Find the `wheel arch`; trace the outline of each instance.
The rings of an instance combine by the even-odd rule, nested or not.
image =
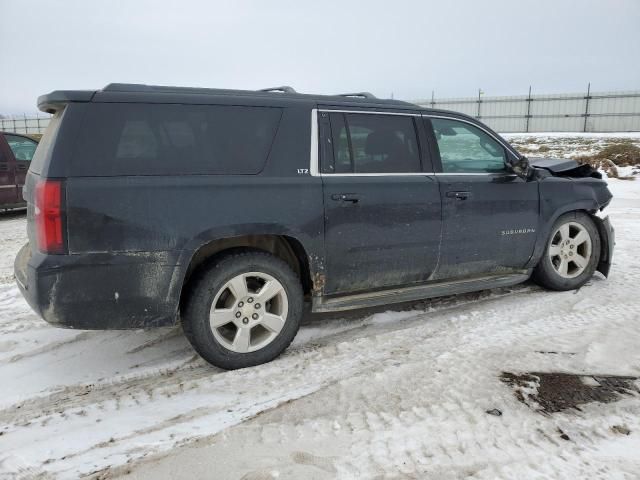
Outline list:
[[[226,255],[237,252],[253,250],[267,252],[284,261],[290,266],[300,279],[304,294],[312,291],[313,286],[310,267],[309,257],[305,248],[299,239],[289,235],[275,234],[245,234],[213,239],[200,245],[191,255],[181,283],[179,304],[181,308],[190,282],[193,278],[194,274]]]
[[[553,214],[541,219],[539,224],[537,237],[533,253],[525,267],[526,268],[534,268],[540,260],[544,252],[548,238],[551,233],[551,229],[559,217],[568,213],[583,213],[592,218],[598,218],[594,216],[600,207],[596,201],[586,200],[564,205],[555,210]]]

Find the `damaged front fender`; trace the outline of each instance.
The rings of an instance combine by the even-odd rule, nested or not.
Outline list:
[[[529,161],[530,165],[538,169],[549,173],[554,176],[578,178],[588,178],[588,177],[600,179],[602,178],[602,174],[588,164],[581,164],[574,160],[568,159],[542,158],[531,158]]]

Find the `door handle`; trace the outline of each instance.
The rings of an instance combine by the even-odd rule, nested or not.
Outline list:
[[[465,191],[448,191],[450,192],[446,192],[446,196],[450,198],[454,198],[458,200],[465,200],[471,196],[471,192]]]
[[[358,203],[361,197],[357,194],[344,193],[340,194],[332,194],[331,197],[332,200],[337,201],[353,203],[353,204]]]

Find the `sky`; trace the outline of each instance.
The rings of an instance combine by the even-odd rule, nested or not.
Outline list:
[[[35,113],[37,96],[58,89],[98,89],[112,82],[246,89],[288,85],[300,92],[328,94],[367,90],[378,96],[412,100],[430,98],[433,90],[436,98],[474,96],[480,87],[485,95],[524,95],[531,84],[533,93],[583,92],[590,81],[592,91],[640,90],[640,0],[447,0],[288,1],[120,0],[0,0],[0,114]]]

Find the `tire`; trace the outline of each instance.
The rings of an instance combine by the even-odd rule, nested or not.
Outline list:
[[[290,344],[298,331],[303,309],[303,295],[300,280],[287,263],[265,252],[251,251],[226,255],[198,274],[191,283],[183,308],[182,326],[186,337],[200,356],[213,365],[228,370],[254,366],[271,361],[283,352]]]
[[[571,212],[561,216],[555,221],[545,247],[542,257],[533,272],[532,279],[538,284],[551,290],[564,291],[580,288],[591,278],[597,267],[600,258],[601,246],[601,240],[596,226],[591,218],[587,214],[580,212]]]

